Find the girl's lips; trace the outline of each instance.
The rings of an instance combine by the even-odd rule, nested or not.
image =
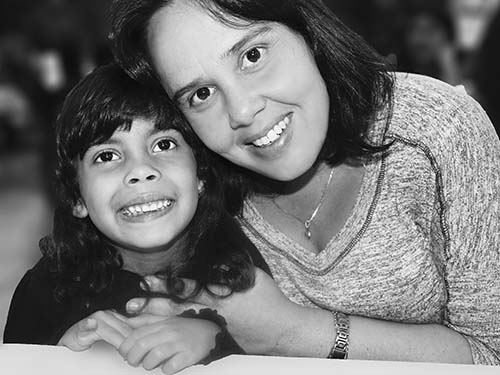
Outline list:
[[[138,193],[134,194],[134,197],[129,199],[123,203],[120,204],[118,211],[121,211],[129,207],[134,206],[138,206],[147,204],[160,201],[172,200],[173,202],[173,197],[169,196],[164,193],[156,192],[151,192],[147,193]]]
[[[131,216],[136,216],[143,215],[148,213],[153,212],[164,210],[171,206],[175,202],[171,199],[161,199],[163,200],[158,200],[141,204],[137,204],[124,207],[121,211],[123,215],[130,217]]]
[[[127,208],[120,211],[121,217],[123,220],[134,223],[140,223],[150,221],[168,214],[172,210],[175,205],[176,201],[172,200],[166,200],[162,202],[152,202],[141,207],[139,206],[130,206]]]

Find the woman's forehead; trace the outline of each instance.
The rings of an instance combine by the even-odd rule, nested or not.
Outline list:
[[[156,13],[149,24],[148,31],[148,48],[153,62],[163,82],[167,81],[167,90],[170,96],[188,83],[196,84],[195,80],[207,73],[206,69],[212,65],[220,64],[225,60],[240,53],[252,40],[285,26],[272,22],[252,22],[242,21],[237,25],[230,24],[221,21],[199,6],[179,2],[175,2]]]

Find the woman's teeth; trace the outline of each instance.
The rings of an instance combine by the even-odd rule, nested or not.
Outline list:
[[[284,130],[288,127],[287,126],[290,122],[289,118],[287,117],[286,117],[277,124],[264,136],[254,141],[253,144],[258,147],[268,146],[269,145],[273,143],[278,139],[279,139]]]
[[[169,199],[165,200],[160,200],[143,204],[130,206],[123,209],[122,212],[125,216],[136,216],[144,214],[151,212],[159,211],[163,210],[172,205],[173,201]]]

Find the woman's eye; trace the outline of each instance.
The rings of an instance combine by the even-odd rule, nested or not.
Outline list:
[[[215,91],[215,87],[202,87],[197,90],[196,91],[190,99],[190,104],[193,105],[197,105],[202,103],[206,101],[213,95]]]
[[[109,151],[105,151],[100,153],[95,157],[94,161],[97,163],[104,163],[114,161],[119,159],[119,157],[116,153]]]
[[[167,139],[162,139],[155,144],[153,148],[153,152],[158,152],[165,151],[173,149],[177,147],[177,145],[173,140]]]
[[[246,52],[243,57],[241,69],[244,70],[257,64],[261,59],[264,52],[264,48],[260,47],[254,47]]]

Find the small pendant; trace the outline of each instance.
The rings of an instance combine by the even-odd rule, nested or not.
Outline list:
[[[310,231],[311,230],[306,229],[305,233],[305,237],[306,236],[308,240],[310,240],[312,235]]]
[[[310,240],[312,236],[311,231],[309,229],[311,225],[311,221],[310,220],[306,220],[308,221],[304,222],[304,225],[306,229],[305,232],[305,236],[306,236],[308,240]]]

